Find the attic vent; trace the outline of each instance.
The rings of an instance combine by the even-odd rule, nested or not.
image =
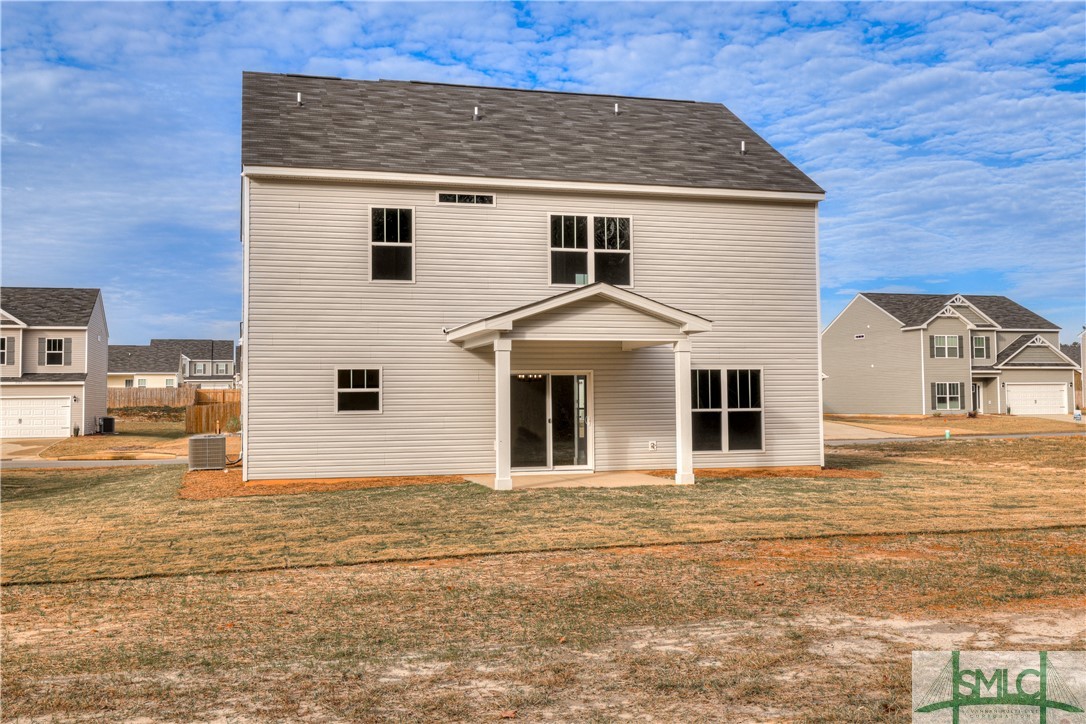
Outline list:
[[[1047,346],[1046,342],[1041,336],[1037,336],[1030,340],[1027,344],[1027,346]]]
[[[296,100],[297,106],[301,106],[305,105],[303,103],[301,91],[296,94]]]
[[[614,115],[617,116],[619,115],[619,104],[615,102],[614,107]]]
[[[940,312],[940,316],[956,316],[956,312],[948,306]]]
[[[956,295],[949,303],[953,305],[964,305],[968,303],[961,295]]]
[[[473,112],[473,119],[474,121],[478,121],[482,118],[481,117],[478,106],[475,106]]]
[[[747,153],[746,143],[745,141],[741,141],[740,146],[740,154],[742,155],[746,155]]]

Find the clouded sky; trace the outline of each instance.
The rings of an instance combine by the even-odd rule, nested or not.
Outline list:
[[[690,99],[724,103],[828,190],[820,216],[824,324],[859,290],[1006,294],[1061,325],[1068,342],[1086,321],[1086,19],[1082,3],[674,4],[377,4],[43,3],[4,2],[2,12],[2,282],[11,285],[103,287],[113,343],[144,343],[151,337],[236,337],[240,315],[241,253],[238,241],[240,84],[242,70],[307,73],[365,79],[406,79]]]

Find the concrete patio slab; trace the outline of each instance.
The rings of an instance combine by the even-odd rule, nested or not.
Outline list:
[[[571,473],[544,473],[512,474],[513,490],[590,487],[605,488],[657,485],[674,485],[674,480],[659,477],[636,471],[610,471],[594,473],[583,472]],[[464,475],[467,480],[493,489],[494,475],[490,474]]]

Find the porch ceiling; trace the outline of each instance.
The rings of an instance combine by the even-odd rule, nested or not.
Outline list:
[[[712,321],[638,294],[603,283],[598,283],[566,292],[466,324],[446,332],[447,340],[468,349],[488,344],[498,339],[569,341],[619,341],[628,349],[644,346],[673,343],[693,334],[712,330]]]

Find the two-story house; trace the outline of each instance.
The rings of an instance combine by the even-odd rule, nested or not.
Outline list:
[[[955,413],[1066,414],[1073,408],[1076,362],[1060,352],[1058,326],[1004,296],[861,293],[827,326],[822,335],[825,412],[848,414],[914,414]]]
[[[2,287],[0,294],[0,438],[52,438],[98,432],[99,419],[107,412],[107,363],[108,329],[102,296],[98,289]]]
[[[184,384],[211,389],[233,388],[235,375],[234,344],[232,340],[188,339],[152,339],[149,345],[111,345],[109,349],[109,387],[160,388],[178,386]]]
[[[818,348],[817,211],[823,190],[720,104],[411,82],[369,81],[248,73],[243,78],[242,239],[244,244],[243,409],[246,479],[491,472],[497,489],[509,489],[518,471],[603,471],[674,468],[677,483],[692,483],[694,467],[818,466],[823,460]]]

